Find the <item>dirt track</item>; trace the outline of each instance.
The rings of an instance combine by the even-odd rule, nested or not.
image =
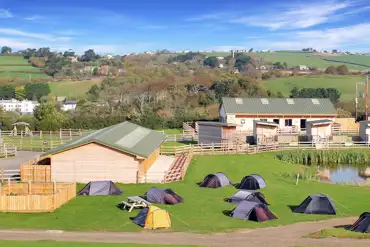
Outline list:
[[[329,238],[327,239],[309,239],[301,237],[324,228],[328,228],[340,225],[345,225],[353,223],[357,218],[351,217],[349,218],[335,219],[324,221],[300,223],[286,226],[249,230],[248,229],[230,233],[204,234],[182,233],[164,233],[142,232],[138,233],[114,232],[74,232],[52,231],[39,230],[35,231],[31,230],[0,230],[0,239],[7,240],[26,240],[30,241],[39,240],[71,241],[88,242],[104,242],[127,243],[176,244],[182,244],[208,246],[228,246],[226,247],[236,246],[265,247],[269,246],[280,247],[299,246],[352,247],[359,247],[370,246],[370,240],[338,239]]]

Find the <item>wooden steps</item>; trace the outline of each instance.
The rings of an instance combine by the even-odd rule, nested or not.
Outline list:
[[[167,183],[179,181],[183,179],[182,177],[183,175],[183,170],[188,160],[189,153],[185,153],[176,158],[176,159],[169,169],[165,178],[165,183]]]

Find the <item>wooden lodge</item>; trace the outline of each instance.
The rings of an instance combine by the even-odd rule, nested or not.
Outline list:
[[[325,140],[332,136],[332,127],[333,121],[332,121],[328,119],[322,119],[324,120],[308,121],[306,123],[306,135],[308,139],[308,141],[316,141]]]
[[[41,155],[36,162],[38,168],[33,170],[32,166],[24,166],[21,172],[22,181],[33,181],[37,180],[42,181],[71,182],[86,183],[90,181],[109,180],[122,183],[137,183],[141,178],[156,161],[159,156],[160,146],[166,139],[166,135],[162,133],[139,126],[129,122],[125,122],[99,130],[98,130],[67,143]],[[35,170],[42,172],[38,175],[35,175]]]
[[[235,124],[231,124],[219,122],[213,122],[199,121],[198,123],[197,121],[198,127],[198,131],[199,135],[198,139],[198,143],[203,144],[213,144],[211,143],[217,144],[229,142],[231,142],[233,138],[237,136],[237,130],[236,132],[237,125]]]
[[[255,120],[254,123],[253,134],[255,143],[258,144],[265,144],[269,143],[270,144],[276,141],[275,139],[279,128],[278,124],[274,122],[260,121]]]

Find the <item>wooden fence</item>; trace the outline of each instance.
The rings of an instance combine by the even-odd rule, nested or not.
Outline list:
[[[47,165],[39,165],[27,164],[23,164],[20,169],[21,179],[22,182],[30,182],[28,181],[37,182],[50,182],[51,180],[51,167]]]
[[[364,142],[323,142],[319,143],[311,142],[292,142],[290,143],[277,143],[262,145],[236,144],[238,145],[225,143],[221,144],[210,144],[204,145],[200,144],[179,146],[162,146],[160,152],[164,155],[170,155],[179,156],[185,153],[192,153],[192,155],[208,155],[231,154],[253,154],[263,152],[285,150],[301,149],[305,150],[316,149],[347,149],[366,148],[370,148],[370,143]]]
[[[9,183],[0,188],[0,212],[22,212],[26,213],[39,212],[52,212],[67,202],[76,197],[76,183],[57,183]]]
[[[26,138],[33,137],[31,138],[46,139],[67,139],[71,140],[76,137],[82,136],[83,134],[91,131],[92,130],[72,129],[61,129],[57,131],[29,131],[27,132],[22,130],[14,131],[1,131],[0,129],[0,137],[11,137]]]
[[[0,158],[6,158],[14,156],[16,156],[17,152],[17,147],[14,145],[13,144],[9,144],[5,143],[1,140],[0,147]]]

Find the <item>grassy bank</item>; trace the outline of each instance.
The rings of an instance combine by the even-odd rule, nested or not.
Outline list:
[[[166,245],[148,244],[126,243],[97,243],[75,242],[68,242],[46,241],[28,241],[30,242],[22,241],[12,241],[0,240],[0,245],[2,246],[21,247],[168,247],[172,246],[179,247],[192,247],[188,245]],[[192,246],[195,247],[197,246]]]
[[[11,78],[32,79],[39,79],[48,78],[50,77],[46,74],[45,74],[43,70],[32,66],[32,65],[28,63],[28,60],[24,59],[23,56],[0,56],[0,78],[13,79]]]
[[[265,153],[253,155],[231,155],[209,156],[196,156],[192,161],[187,173],[185,181],[168,184],[154,185],[161,188],[171,188],[184,197],[185,202],[174,206],[160,205],[172,215],[172,228],[166,231],[217,232],[241,228],[256,228],[291,224],[296,222],[320,220],[347,215],[357,216],[368,209],[370,188],[345,186],[305,181],[303,179],[296,187],[294,179],[286,179],[273,173],[279,173],[297,171],[301,166],[294,164],[283,163],[275,158],[275,153]],[[11,228],[26,229],[30,228],[71,230],[82,231],[96,230],[119,231],[142,231],[143,229],[131,222],[130,217],[137,216],[138,210],[130,212],[120,210],[116,206],[121,200],[126,200],[127,196],[136,196],[143,195],[153,184],[122,184],[118,186],[125,191],[122,196],[110,196],[78,197],[60,208],[53,213],[25,214],[7,213],[1,213],[0,228]],[[238,190],[231,186],[218,189],[211,189],[199,188],[197,183],[202,181],[206,175],[214,172],[223,172],[235,183],[239,182],[244,176],[254,173],[259,174],[265,178],[267,187],[260,191],[265,194],[267,201],[271,204],[270,209],[279,219],[262,223],[258,223],[231,218],[222,212],[233,209],[235,205],[223,201],[232,195]],[[298,205],[310,194],[325,193],[339,203],[346,206],[350,210],[340,208],[341,213],[336,216],[293,214],[289,206]],[[188,226],[180,221],[186,222]]]
[[[305,165],[310,165],[315,166],[320,165],[324,165],[328,167],[334,167],[339,166],[345,164],[351,164],[352,166],[365,167],[370,164],[370,153],[367,149],[359,150],[309,150],[311,151],[305,150],[283,151],[277,154],[276,157],[280,160],[287,163],[293,163]]]
[[[334,228],[330,229],[324,229],[318,232],[313,233],[307,236],[307,237],[312,238],[319,238],[317,239],[324,238],[334,237],[337,238],[345,238],[364,239],[370,239],[370,234],[368,233],[362,233],[350,231],[343,228]]]
[[[49,83],[50,89],[52,94],[58,96],[63,96],[75,98],[81,97],[85,96],[88,91],[93,85],[101,83],[99,82],[101,81],[93,80],[86,80],[84,81],[69,81],[53,82]]]

